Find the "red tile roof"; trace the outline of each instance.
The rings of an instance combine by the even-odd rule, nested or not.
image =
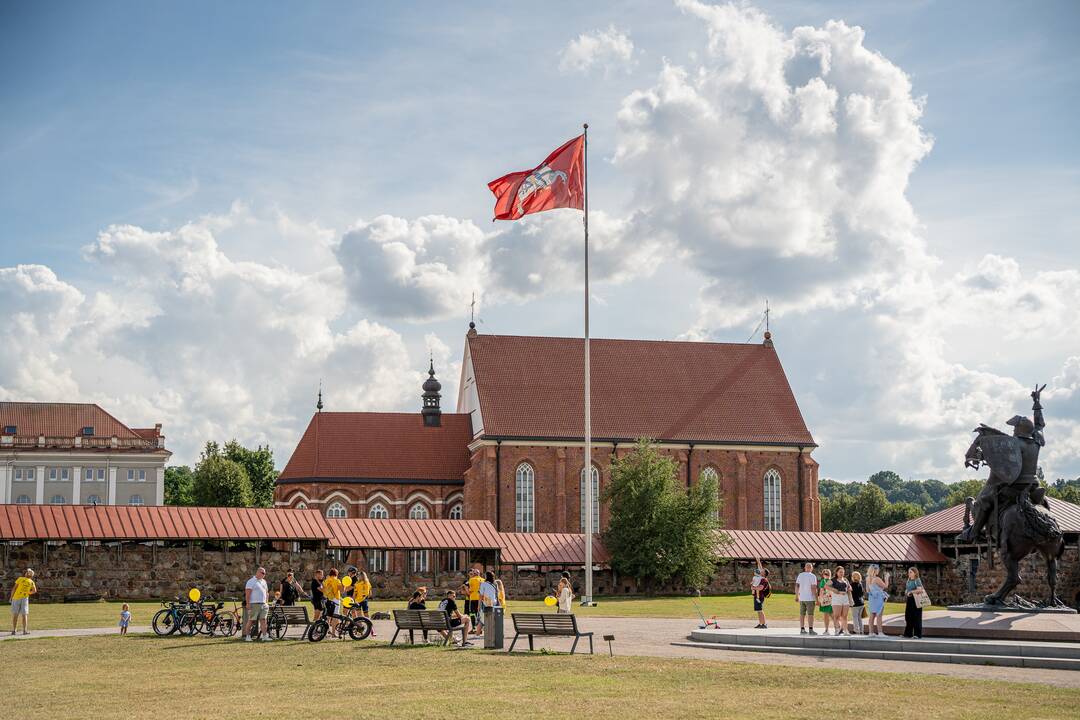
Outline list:
[[[761,344],[741,344],[597,339],[591,341],[592,431],[594,438],[629,439],[644,437],[660,440],[737,443],[814,444],[775,351]],[[579,438],[583,436],[583,340],[575,338],[476,335],[467,338],[486,436],[541,438]]]
[[[118,449],[168,452],[157,446],[157,438],[161,435],[158,428],[134,431],[96,404],[84,403],[58,403],[0,402],[0,430],[15,425],[14,445],[32,449],[39,446],[38,441],[39,436],[46,436],[45,448],[63,447],[74,448],[74,438],[79,437],[81,449],[101,450],[113,450],[111,439],[116,436]],[[93,427],[93,435],[83,435],[83,427]]]
[[[732,545],[720,551],[722,555],[737,559],[747,559],[807,561],[857,561],[891,563],[942,563],[947,561],[934,542],[927,538],[911,534],[886,535],[870,533],[725,530],[732,540]]]
[[[463,482],[469,459],[468,445],[473,436],[468,415],[443,413],[440,427],[425,427],[420,413],[319,412],[315,414],[277,482],[293,482],[314,479],[357,480],[434,480]]]
[[[876,531],[880,534],[911,533],[928,535],[941,534],[955,534],[963,531],[964,505],[961,504],[919,517]],[[1051,497],[1047,497],[1051,512],[1057,520],[1062,531],[1068,533],[1080,533],[1080,506]]]
[[[329,546],[344,548],[416,549],[500,549],[501,538],[493,524],[486,520],[412,519],[354,519],[331,519],[327,521],[334,534]]]
[[[329,540],[332,534],[327,522],[318,511],[312,510],[158,506],[138,507],[128,506],[0,505],[0,540],[99,540],[103,541],[120,540],[142,541],[153,540]]]
[[[584,553],[584,534],[560,533],[501,533],[502,549],[500,556],[501,563],[515,565],[548,564],[555,565],[583,565],[585,560]],[[598,564],[606,564],[611,560],[599,536],[594,536],[593,547],[593,563]]]

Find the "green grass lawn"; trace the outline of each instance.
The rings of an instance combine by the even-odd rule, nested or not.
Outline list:
[[[694,597],[631,598],[625,597],[597,597],[597,606],[592,608],[575,608],[575,612],[583,616],[616,617],[697,618],[695,602],[706,617],[716,616],[721,619],[754,618],[751,599],[747,594]],[[113,602],[44,604],[31,602],[31,629],[83,628],[115,626],[118,622],[121,602]],[[767,616],[773,620],[798,620],[798,607],[792,594],[775,593],[766,604]],[[160,607],[160,603],[136,602],[131,604],[134,625],[148,625],[153,615]],[[510,612],[536,612],[553,611],[540,601],[510,599],[507,606]],[[403,607],[403,601],[374,601],[372,611],[387,610]],[[903,604],[891,603],[886,608],[886,614],[903,613]]]
[[[1073,717],[1080,702],[1079,690],[991,681],[973,681],[927,675],[882,673],[679,659],[494,653],[345,641],[252,643],[215,639],[112,635],[80,638],[48,638],[0,643],[6,669],[4,707],[17,708],[19,717],[71,717],[116,720],[132,718],[282,718],[342,716],[353,718],[511,718],[556,717],[680,719],[701,718],[807,719],[883,715],[892,720],[1018,720]]]

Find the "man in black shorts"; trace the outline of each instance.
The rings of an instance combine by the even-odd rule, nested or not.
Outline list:
[[[325,608],[323,589],[323,585],[324,573],[322,569],[317,569],[310,584],[310,596],[313,607],[313,622],[321,617]]]
[[[462,615],[459,611],[456,602],[456,592],[453,590],[448,590],[445,598],[438,607],[447,614],[450,627],[454,628],[463,627],[462,641],[461,646],[464,647],[473,645],[467,640],[471,625],[471,621],[468,615]]]

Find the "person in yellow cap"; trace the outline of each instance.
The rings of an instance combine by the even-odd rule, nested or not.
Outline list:
[[[33,579],[35,572],[28,568],[23,575],[15,580],[10,596],[12,619],[12,628],[11,635],[16,635],[17,625],[20,617],[22,618],[23,636],[28,634],[29,597],[37,592],[37,587]]]

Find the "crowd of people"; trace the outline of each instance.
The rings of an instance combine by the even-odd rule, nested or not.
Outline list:
[[[818,635],[815,629],[815,616],[820,613],[823,624],[823,635],[829,635],[830,627],[834,636],[850,634],[884,638],[883,619],[891,579],[889,573],[881,574],[879,564],[869,565],[865,579],[859,571],[852,572],[849,580],[845,567],[822,568],[820,577],[814,573],[814,564],[808,561],[795,580],[795,599],[799,606],[800,634]],[[918,600],[919,593],[926,593],[917,567],[910,567],[907,572],[905,591],[905,638],[921,639],[923,632],[922,621],[923,609]],[[758,621],[756,629],[766,629],[765,601],[771,594],[770,573],[758,558],[754,576],[751,582],[751,592]],[[864,612],[868,617],[867,626],[864,630]]]

